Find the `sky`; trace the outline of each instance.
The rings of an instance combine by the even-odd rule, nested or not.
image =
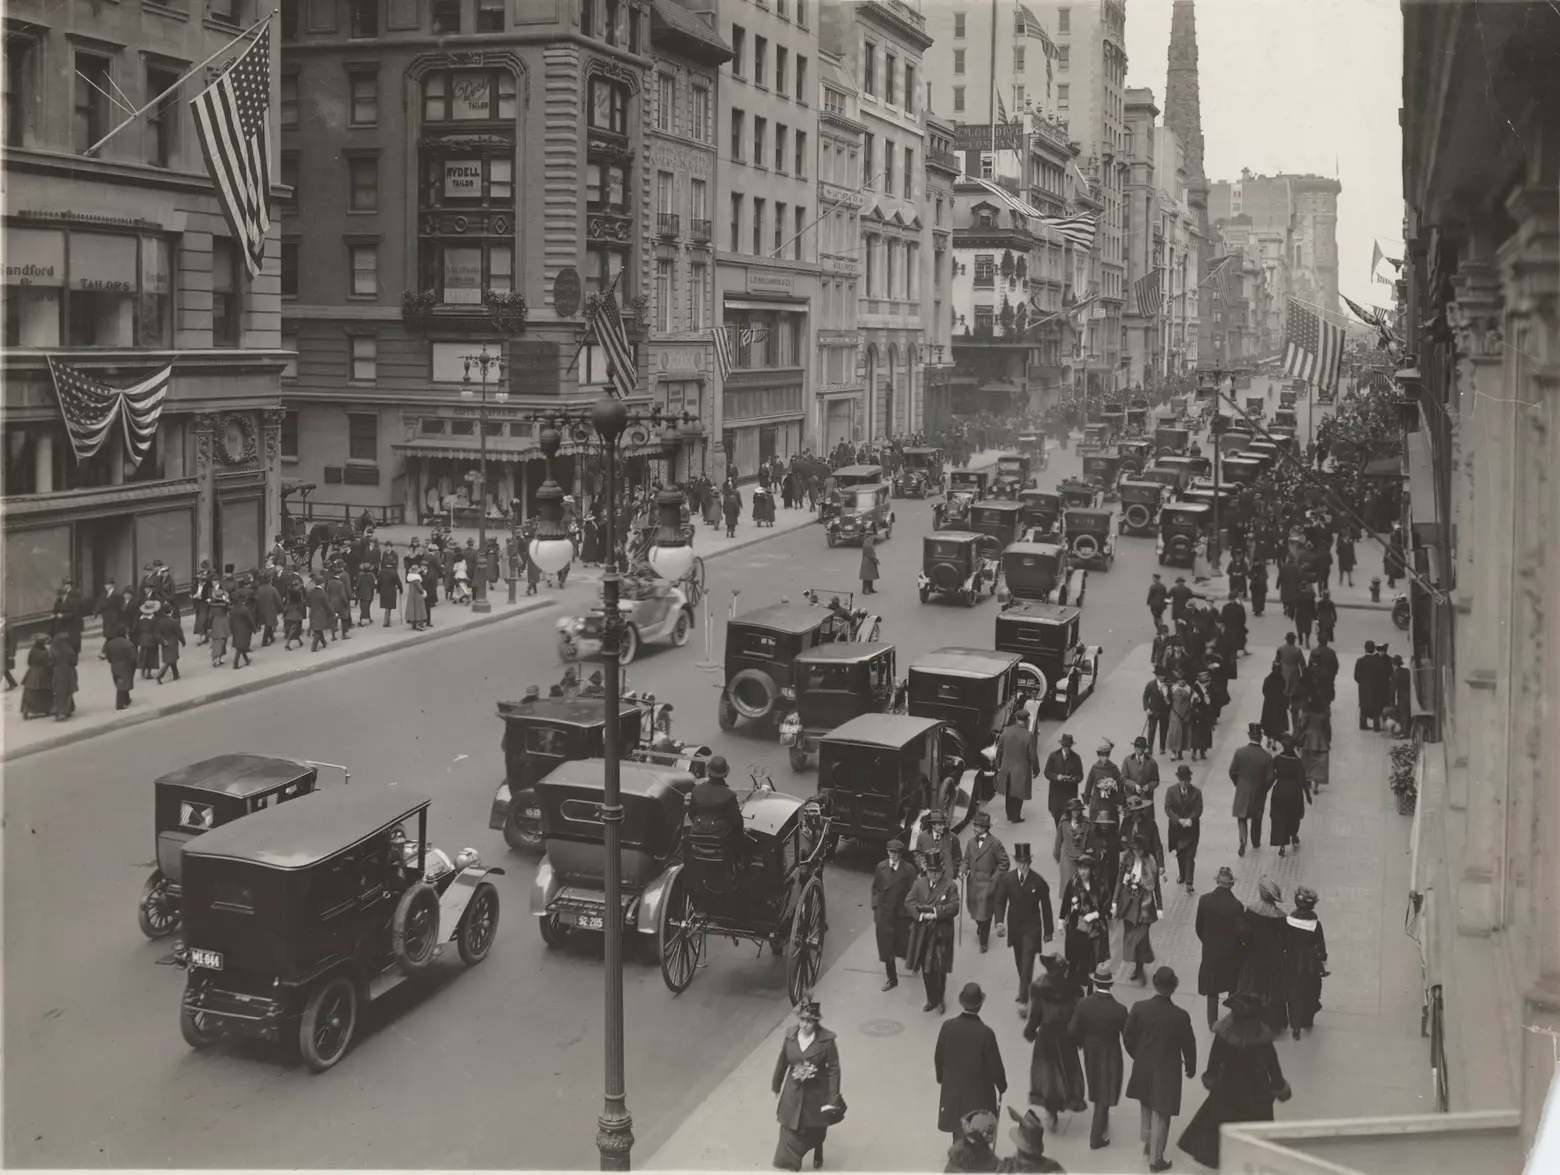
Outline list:
[[[1337,178],[1343,187],[1338,202],[1339,285],[1341,292],[1366,305],[1390,304],[1390,288],[1371,279],[1372,240],[1378,237],[1393,256],[1402,257],[1401,108],[1402,23],[1398,0],[1195,0],[1205,172],[1210,181],[1239,179],[1243,166],[1258,174],[1313,173]],[[1126,0],[1127,85],[1151,89],[1163,109],[1172,0]]]

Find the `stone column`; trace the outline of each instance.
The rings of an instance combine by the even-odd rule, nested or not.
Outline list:
[[[261,535],[262,549],[269,551],[273,539],[282,533],[281,494],[282,472],[280,458],[281,429],[286,415],[285,410],[279,407],[266,409],[262,412],[263,434],[263,443],[261,447],[261,458],[266,480],[265,497],[265,532]]]
[[[34,472],[34,492],[39,495],[54,492],[54,437],[50,431],[41,431],[36,435],[33,454]]]
[[[1513,508],[1510,463],[1511,413],[1500,344],[1487,339],[1490,329],[1498,333],[1502,311],[1501,277],[1485,251],[1472,242],[1453,282],[1457,297],[1447,308],[1448,321],[1456,332],[1460,423],[1476,436],[1473,510],[1475,527],[1458,540],[1471,546],[1475,566],[1470,623],[1461,626],[1469,639],[1458,641],[1458,672],[1468,738],[1467,829],[1457,897],[1460,932],[1485,935],[1498,926],[1497,906],[1499,830],[1503,828],[1506,813],[1504,711],[1507,699],[1497,668],[1506,615],[1510,533]]]
[[[192,418],[190,426],[194,442],[195,464],[195,475],[198,485],[195,526],[197,567],[200,562],[209,560],[215,563],[217,505],[215,487],[215,463],[214,454],[216,418],[210,415],[197,415]]]
[[[125,467],[128,455],[126,449],[123,432],[117,427],[111,430],[107,443],[109,450],[108,458],[110,479],[110,485],[124,485],[125,475]]]

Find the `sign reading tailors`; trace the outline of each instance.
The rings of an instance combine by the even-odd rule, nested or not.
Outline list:
[[[746,288],[748,293],[757,294],[761,293],[790,295],[794,294],[794,276],[788,273],[779,273],[748,269],[746,273]]]
[[[452,160],[444,162],[444,194],[446,198],[463,198],[467,199],[480,198],[482,194],[482,162],[478,159]]]

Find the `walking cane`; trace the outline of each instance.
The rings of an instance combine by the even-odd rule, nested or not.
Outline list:
[[[965,913],[967,877],[961,875],[959,883],[959,895],[958,944],[962,948],[962,931]]]

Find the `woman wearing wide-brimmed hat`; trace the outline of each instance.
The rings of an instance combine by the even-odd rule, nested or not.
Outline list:
[[[1287,916],[1284,955],[1284,991],[1287,1003],[1288,1019],[1293,1037],[1299,1039],[1302,1030],[1309,1031],[1321,1006],[1322,979],[1326,976],[1327,950],[1322,926],[1315,912],[1318,896],[1311,887],[1301,886],[1294,893],[1295,909]]]
[[[1284,1077],[1274,1045],[1275,1031],[1264,1021],[1262,1000],[1248,993],[1238,992],[1224,1002],[1231,1012],[1218,1021],[1202,1082],[1210,1093],[1177,1142],[1179,1148],[1203,1165],[1218,1170],[1220,1163],[1220,1128],[1224,1123],[1274,1120],[1274,1101],[1288,1101],[1293,1093]]]
[[[1096,876],[1098,857],[1091,850],[1076,859],[1074,874],[1063,889],[1060,906],[1060,916],[1065,930],[1064,949],[1074,982],[1081,986],[1088,983],[1098,964],[1109,959],[1109,944],[1108,907]]]
[[[1287,937],[1285,913],[1278,905],[1283,899],[1281,886],[1264,876],[1258,883],[1258,902],[1247,904],[1242,931],[1242,968],[1237,990],[1254,996],[1261,1001],[1265,1021],[1277,1033],[1287,1028],[1287,1004],[1284,992],[1284,953]]]
[[[1059,955],[1049,954],[1041,957],[1042,975],[1032,986],[1029,1002],[1029,1015],[1024,1031],[1025,1039],[1033,1042],[1030,1071],[1029,1102],[1043,1108],[1048,1124],[1054,1129],[1060,1110],[1079,1112],[1087,1109],[1082,1068],[1076,1043],[1068,1036],[1068,1026],[1082,992],[1072,977],[1066,959]]]
[[[812,1150],[814,1169],[823,1166],[823,1147],[829,1126],[841,1120],[844,1107],[840,1092],[841,1072],[836,1035],[821,1025],[821,1006],[807,994],[796,1008],[796,1023],[785,1036],[772,1079],[772,1089],[778,1099],[777,1114],[781,1131],[772,1166],[780,1170],[799,1171],[803,1157]]]
[[[1036,1113],[1031,1109],[1021,1116],[1013,1107],[1007,1107],[1007,1113],[1018,1124],[1009,1134],[1015,1145],[1015,1155],[999,1160],[996,1169],[998,1173],[1032,1173],[1036,1175],[1064,1175],[1066,1169],[1055,1161],[1046,1157],[1044,1151],[1045,1127]]]
[[[1058,819],[1052,859],[1057,862],[1059,869],[1059,886],[1063,893],[1075,874],[1077,862],[1089,851],[1090,825],[1084,817],[1084,808],[1082,800],[1075,797],[1067,801],[1061,815]]]
[[[156,631],[156,620],[164,605],[158,598],[147,599],[140,605],[134,628],[133,637],[137,650],[137,666],[143,679],[150,679],[160,669],[160,645]]]
[[[1269,799],[1269,843],[1278,847],[1279,857],[1284,857],[1288,848],[1293,847],[1297,852],[1300,847],[1298,833],[1307,805],[1313,802],[1313,797],[1303,764],[1297,752],[1294,738],[1286,735],[1280,739],[1281,751],[1273,760],[1273,784]]]

